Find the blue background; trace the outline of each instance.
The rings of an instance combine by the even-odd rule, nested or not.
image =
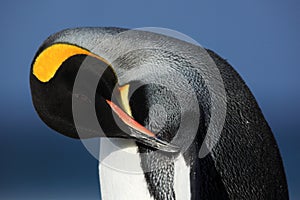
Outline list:
[[[205,47],[212,49],[228,60],[232,64],[245,80],[256,97],[273,131],[279,145],[283,159],[288,180],[290,195],[291,199],[300,199],[300,154],[299,115],[300,111],[299,74],[300,69],[299,65],[300,5],[298,0],[270,1],[254,0],[250,2],[240,1],[206,1],[202,0],[194,1],[161,1],[157,0],[147,1],[137,0],[117,1],[113,0],[107,1],[63,1],[59,0],[47,1],[13,1],[1,2],[0,15],[0,52],[1,60],[0,87],[1,91],[0,116],[0,199],[99,199],[97,168],[97,161],[87,151],[79,141],[68,138],[58,134],[46,127],[38,117],[34,110],[31,102],[29,86],[29,71],[31,62],[38,47],[50,34],[65,28],[83,26],[117,26],[131,28],[152,26],[170,28],[188,35],[196,40]]]

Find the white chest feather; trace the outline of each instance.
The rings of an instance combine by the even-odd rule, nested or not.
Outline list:
[[[186,200],[191,199],[191,195],[190,178],[190,167],[186,165],[184,158],[182,155],[179,155],[175,162],[175,164],[174,169],[175,167],[174,174],[174,188],[176,199],[177,200]]]
[[[134,141],[126,139],[111,139],[103,138],[100,143],[99,166],[99,177],[102,200],[154,200],[149,191],[144,175],[144,173],[140,165],[140,158],[137,147]],[[182,156],[179,156],[175,162],[174,185],[174,189],[177,200],[183,200],[190,199],[190,168],[186,166],[185,162]]]

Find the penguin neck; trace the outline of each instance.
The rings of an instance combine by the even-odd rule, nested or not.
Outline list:
[[[141,146],[136,144],[133,140],[123,139],[111,139],[103,138],[100,143],[99,166],[99,176],[101,193],[102,199],[134,199],[157,200],[168,199],[166,200],[185,199],[190,199],[190,167],[187,166],[182,155],[177,156],[176,158],[152,152]]]
[[[144,174],[151,196],[153,196],[155,200],[161,200],[190,199],[191,194],[190,185],[190,167],[186,163],[184,158],[181,154],[177,155],[173,155],[167,154],[152,150],[142,145],[138,145],[139,150],[141,159],[141,166],[144,172]]]

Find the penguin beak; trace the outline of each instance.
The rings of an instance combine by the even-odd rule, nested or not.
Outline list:
[[[132,117],[131,109],[130,108],[128,98],[129,86],[128,84],[121,87],[119,87],[119,96],[117,100],[122,107],[124,109],[121,109],[118,105],[113,102],[109,100],[106,100],[107,103],[111,108],[115,115],[116,114],[121,121],[129,127],[131,133],[127,133],[130,137],[147,146],[167,152],[174,153],[179,151],[179,148],[162,140],[159,139],[155,134],[139,123]]]

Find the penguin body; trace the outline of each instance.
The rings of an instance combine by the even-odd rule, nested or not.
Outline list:
[[[242,79],[228,62],[210,50],[170,37],[145,31],[110,28],[78,28],[65,30],[49,37],[39,49],[33,61],[30,79],[33,102],[38,113],[45,123],[58,132],[74,138],[105,137],[124,138],[115,140],[123,149],[119,152],[110,147],[108,139],[101,139],[100,160],[110,158],[108,154],[116,153],[116,163],[126,163],[126,155],[122,157],[122,150],[131,152],[138,174],[122,173],[100,162],[99,171],[103,199],[151,199],[155,200],[196,199],[288,199],[287,185],[281,158],[275,139],[254,97]],[[74,100],[80,111],[90,118],[91,105],[96,111],[95,116],[103,131],[99,132],[97,127],[85,121],[76,126],[76,120],[74,116]],[[89,80],[94,76],[102,75],[93,92],[90,85],[84,87],[78,92],[74,91],[78,75],[82,67]],[[209,150],[210,143],[206,143],[207,133],[212,132],[211,137],[219,140],[204,158],[198,158],[204,143]],[[217,128],[216,117],[224,114],[224,124],[221,130]],[[189,144],[184,151],[176,151],[187,144]],[[113,93],[117,93],[117,101],[112,98]],[[226,105],[226,112],[222,112],[221,106]],[[190,97],[189,86],[194,95]],[[216,68],[211,67],[213,62]],[[116,86],[120,90],[115,91]],[[220,80],[216,74],[220,75]]]
[[[141,162],[141,158],[138,152],[138,147],[134,141],[126,139],[110,139],[102,138],[100,146],[99,175],[100,183],[110,183],[108,184],[100,184],[102,199],[133,199],[154,200],[153,196],[150,194],[144,172],[140,164]],[[177,199],[190,199],[190,167],[186,163],[183,156],[179,154],[174,163],[174,192]],[[116,143],[121,144],[126,147],[120,149],[113,144]],[[132,169],[130,170],[123,170],[125,169]],[[130,153],[129,157],[127,153]]]
[[[100,188],[102,199],[111,199],[115,200],[120,199],[138,199],[153,200],[153,197],[151,197],[147,185],[142,168],[140,166],[140,157],[137,150],[137,146],[134,141],[126,139],[113,139],[108,140],[105,138],[101,138],[100,148],[99,169],[99,177],[100,183]],[[119,149],[112,143],[112,140],[122,144],[127,147]],[[135,170],[130,172],[125,170],[123,171],[119,169],[130,167]],[[128,160],[128,154],[130,154],[130,158]],[[125,167],[123,165],[131,165]],[[120,166],[116,166],[117,163]]]

